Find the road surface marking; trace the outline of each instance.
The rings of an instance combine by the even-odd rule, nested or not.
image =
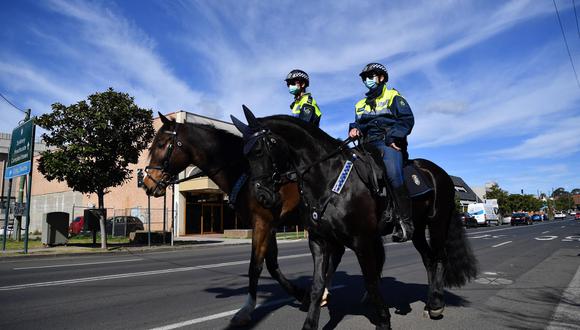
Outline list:
[[[578,324],[580,324],[580,315],[578,312],[578,307],[580,304],[580,266],[575,275],[567,287],[562,294],[560,302],[557,306],[551,318],[551,321],[547,328],[548,330],[565,329],[572,329],[577,328]]]
[[[129,262],[140,261],[145,260],[142,258],[139,258],[135,259],[130,259],[122,260],[110,261],[96,262],[88,263],[66,264],[57,265],[39,266],[27,267],[13,268],[13,270],[18,270],[37,269],[48,268],[69,267],[77,266],[94,265],[101,264],[116,263]]]
[[[494,248],[504,245],[511,243],[513,241],[508,241],[498,244],[491,246]]]
[[[541,237],[536,237],[535,240],[543,241],[547,241],[556,239],[559,236],[539,236]]]
[[[149,330],[168,330],[180,328],[209,321],[233,315],[238,312],[238,309],[232,310],[190,320],[171,324],[151,329]],[[262,307],[268,307],[283,304],[294,301],[294,298],[286,298],[272,301],[264,304],[260,304],[256,306],[256,309]],[[331,290],[338,289],[345,287],[345,285],[338,285],[331,287]]]
[[[565,228],[567,226],[561,226],[561,228]]]
[[[550,233],[549,232],[551,231],[545,231],[540,234]]]

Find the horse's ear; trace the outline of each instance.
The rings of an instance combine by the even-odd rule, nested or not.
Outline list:
[[[253,134],[253,130],[247,125],[232,115],[230,115],[232,122],[237,129],[244,135],[242,136],[247,136]]]
[[[247,106],[243,105],[242,106],[243,110],[248,123],[250,127],[258,127],[260,126],[257,121],[255,116],[252,112]]]
[[[158,113],[163,124],[168,124],[172,121],[170,120],[160,112],[158,112]]]

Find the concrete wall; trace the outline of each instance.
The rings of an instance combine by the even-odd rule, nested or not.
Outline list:
[[[71,190],[62,192],[49,193],[41,195],[31,196],[31,205],[30,214],[31,218],[30,227],[30,232],[38,231],[42,231],[42,221],[45,213],[58,211],[69,213],[69,221],[72,220],[73,207],[83,205],[83,194]]]

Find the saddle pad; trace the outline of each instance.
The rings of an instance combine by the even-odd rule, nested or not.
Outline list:
[[[403,173],[404,181],[409,192],[409,197],[415,197],[426,193],[432,191],[433,188],[429,185],[429,182],[425,178],[423,174],[411,163],[408,164],[403,167]]]

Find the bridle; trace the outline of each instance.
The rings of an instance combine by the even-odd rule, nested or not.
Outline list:
[[[291,181],[296,181],[296,171],[292,171],[282,172],[283,168],[274,156],[274,147],[280,144],[271,131],[267,129],[260,129],[260,130],[245,138],[244,153],[247,156],[254,147],[257,142],[261,142],[264,147],[264,153],[271,167],[271,173],[267,173],[258,175],[252,175],[251,180],[256,195],[256,199],[266,208],[271,208],[280,206],[281,199],[279,189],[282,185]]]
[[[271,208],[275,206],[279,206],[281,198],[279,191],[282,185],[291,182],[296,182],[299,184],[302,195],[302,183],[304,175],[314,166],[331,158],[337,154],[343,151],[348,144],[353,141],[350,137],[344,140],[339,147],[318,159],[300,168],[293,165],[291,170],[285,170],[291,162],[285,157],[281,160],[276,160],[273,149],[277,145],[283,145],[274,136],[274,135],[269,129],[260,129],[260,130],[245,138],[244,153],[247,156],[259,140],[266,150],[263,151],[266,155],[271,166],[271,173],[266,173],[258,175],[252,175],[251,179],[256,195],[258,201],[266,208]],[[285,155],[288,155],[289,150],[284,150]],[[280,163],[284,163],[283,167]]]
[[[174,150],[175,146],[182,147],[182,142],[178,140],[176,128],[175,125],[172,131],[163,131],[163,133],[171,135],[171,140],[165,151],[164,157],[161,162],[161,166],[146,166],[145,171],[149,177],[155,184],[154,190],[157,189],[164,190],[168,186],[176,183],[175,178],[176,174],[172,174],[169,169],[170,165],[170,160]],[[151,169],[160,170],[162,173],[161,179],[157,180],[147,172]]]
[[[159,189],[164,190],[169,186],[193,179],[205,176],[212,178],[220,172],[225,169],[239,164],[239,161],[231,162],[218,167],[212,171],[205,172],[198,167],[196,167],[194,172],[190,173],[190,175],[180,179],[176,179],[177,173],[173,174],[170,168],[171,158],[176,147],[180,148],[184,145],[178,138],[175,125],[172,131],[166,130],[162,133],[171,135],[171,140],[165,151],[165,153],[160,166],[146,166],[145,171],[149,177],[155,184],[153,190]],[[248,176],[242,175],[235,184],[239,187],[233,187],[236,195]],[[157,180],[147,172],[151,169],[160,170],[162,173],[161,179]],[[233,203],[230,198],[230,205],[236,202],[234,197]]]

